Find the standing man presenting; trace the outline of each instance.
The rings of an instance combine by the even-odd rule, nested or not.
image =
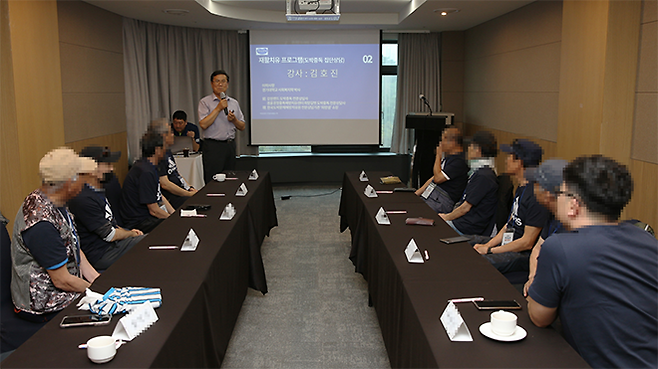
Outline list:
[[[244,116],[240,108],[238,101],[224,94],[228,87],[229,77],[225,71],[219,70],[212,73],[210,79],[213,93],[201,99],[198,107],[199,125],[202,129],[202,137],[204,141],[203,152],[204,179],[206,183],[210,183],[214,174],[227,170],[235,170],[236,160],[235,134],[236,129],[241,131],[245,129]]]

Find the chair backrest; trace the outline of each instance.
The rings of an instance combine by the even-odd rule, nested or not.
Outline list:
[[[112,180],[104,184],[105,195],[112,209],[112,213],[120,226],[123,226],[123,222],[121,218],[120,212],[121,192],[121,185],[118,180],[117,176],[113,176]]]
[[[12,304],[10,287],[11,283],[12,268],[11,253],[11,240],[8,231],[6,227],[7,223],[6,219],[0,213],[0,221],[1,225],[0,230],[0,304],[10,303]]]
[[[514,197],[513,191],[514,187],[511,178],[509,174],[501,174],[497,176],[498,182],[498,204],[495,219],[495,224],[499,232],[506,223],[510,213]]]

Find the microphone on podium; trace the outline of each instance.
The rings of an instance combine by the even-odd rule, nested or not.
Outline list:
[[[223,92],[221,92],[220,95],[220,99],[224,100],[225,98],[226,100],[226,94]],[[224,112],[227,116],[228,114],[228,108],[226,108],[228,107],[224,108]]]
[[[425,96],[421,93],[419,96],[419,97],[429,109],[430,111],[429,115],[431,116],[432,114],[432,109]]]

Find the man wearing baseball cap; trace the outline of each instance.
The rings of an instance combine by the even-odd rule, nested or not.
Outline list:
[[[84,184],[79,175],[96,171],[97,166],[95,160],[80,157],[70,148],[62,147],[49,152],[40,160],[39,169],[42,179],[42,185],[27,196],[20,208],[15,219],[11,249],[12,263],[11,292],[16,311],[21,318],[42,323],[47,321],[67,306],[97,278],[99,274],[87,260],[84,253],[80,249],[80,241],[72,217],[65,206],[66,202],[77,195]]]
[[[511,145],[500,145],[501,151],[508,153],[506,160],[506,172],[516,178],[518,184],[510,215],[506,224],[495,237],[484,244],[475,244],[474,249],[485,256],[501,273],[516,271],[528,271],[530,253],[549,217],[548,210],[537,202],[534,195],[534,186],[528,182],[525,176],[526,170],[538,166],[542,159],[543,151],[541,147],[532,141],[524,139],[515,139]]]
[[[535,168],[529,168],[526,172],[526,177],[528,181],[534,184],[534,194],[538,202],[549,210],[549,218],[542,230],[539,238],[532,250],[529,260],[529,271],[528,280],[524,286],[523,292],[527,297],[527,291],[533,281],[536,271],[537,258],[544,242],[548,237],[554,234],[567,232],[566,228],[555,218],[557,202],[557,197],[563,178],[563,171],[568,163],[566,160],[558,159],[550,159],[544,161],[541,165]]]
[[[111,173],[113,169],[112,163],[117,162],[122,152],[112,152],[108,147],[88,146],[81,151],[81,156],[94,159],[98,165],[97,169],[93,172],[82,176],[86,183],[79,194],[69,201],[68,205],[75,218],[79,235],[81,240],[81,247],[91,264],[98,270],[105,270],[136,244],[144,237],[143,232],[137,229],[128,230],[119,226],[111,206],[101,185],[101,181],[107,173]]]

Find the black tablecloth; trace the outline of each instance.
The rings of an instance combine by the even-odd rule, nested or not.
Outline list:
[[[163,303],[156,311],[159,320],[139,336],[119,349],[115,358],[103,367],[220,367],[248,287],[253,287],[266,294],[267,289],[260,248],[263,239],[277,223],[276,212],[269,173],[261,173],[258,181],[247,181],[248,173],[238,172],[238,180],[208,183],[198,194],[188,200],[185,204],[210,204],[212,208],[204,213],[208,218],[180,218],[179,213],[172,215],[106,271],[94,282],[91,289],[102,294],[111,287],[138,286],[161,288]],[[115,316],[108,326],[60,329],[59,322],[64,315],[82,314],[74,305],[68,307],[1,363],[3,367],[87,367],[95,365],[86,357],[86,350],[77,349],[78,345],[97,335],[110,335],[121,316]],[[179,250],[149,250],[149,245],[181,245],[191,227],[201,240],[195,252],[183,252]],[[230,201],[238,211],[231,221],[219,220],[220,213]],[[233,196],[242,182],[249,190],[245,197]],[[205,193],[225,193],[226,197],[207,197]]]
[[[588,367],[584,361],[555,330],[534,327],[527,314],[525,300],[501,274],[466,242],[448,245],[441,243],[439,239],[458,235],[432,209],[413,193],[379,194],[377,198],[367,198],[363,192],[368,183],[359,181],[359,172],[347,172],[344,177],[340,208],[341,230],[351,229],[352,247],[350,258],[358,271],[367,279],[370,297],[377,314],[384,340],[392,367]],[[472,303],[456,304],[473,337],[473,342],[451,342],[439,319],[450,298],[483,296],[488,299],[515,299],[523,306],[523,310],[516,311],[518,322],[529,334],[526,338],[517,342],[498,342],[485,337],[479,333],[479,326],[488,321],[490,312],[477,310]],[[412,237],[422,252],[427,251],[431,257],[423,264],[412,264],[407,261],[404,251]],[[369,184],[379,191],[389,191],[403,185],[381,185],[378,178],[391,174],[386,172],[368,172]],[[389,214],[391,225],[378,225],[374,217],[381,206],[387,211],[406,210],[407,214]],[[422,217],[436,220],[434,226],[413,226],[404,224],[407,217]]]

